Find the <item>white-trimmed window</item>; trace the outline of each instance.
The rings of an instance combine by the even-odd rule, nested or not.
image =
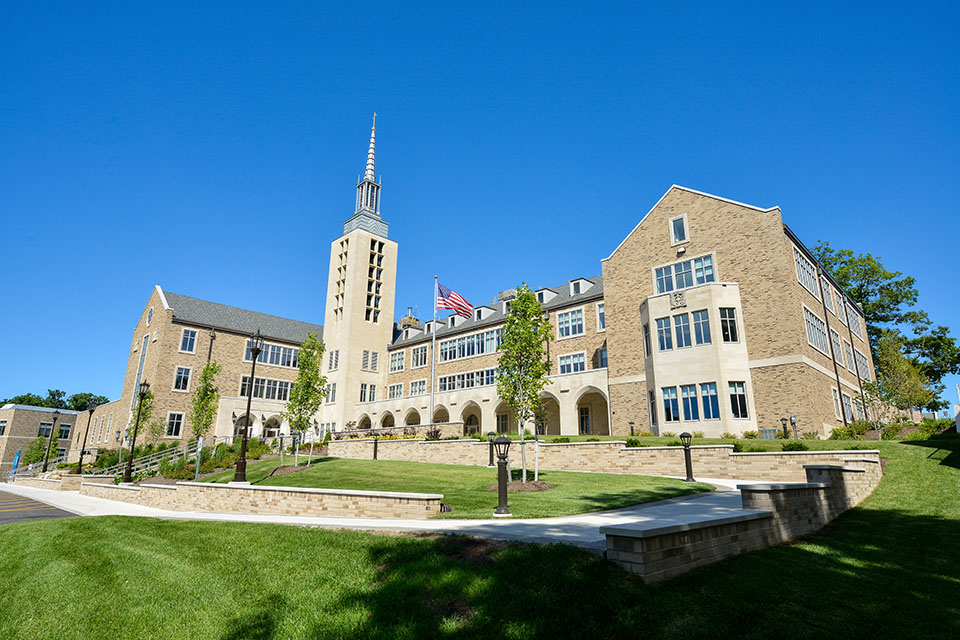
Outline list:
[[[802,253],[798,247],[794,246],[795,260],[798,280],[800,284],[819,300],[820,298],[819,289],[817,283],[817,273],[814,264]]]
[[[842,403],[844,414],[848,422],[852,422],[854,419],[854,413],[853,408],[852,401],[850,396],[844,393],[842,396]]]
[[[61,424],[59,427],[58,439],[69,439],[70,435],[70,430],[73,425],[67,424]]]
[[[379,355],[377,351],[363,350],[362,353],[362,358],[361,369],[368,371],[378,371],[378,363]]]
[[[329,352],[328,361],[328,371],[335,371],[339,369],[339,350],[333,350]]]
[[[849,326],[853,334],[862,340],[863,340],[863,336],[861,318],[858,311],[852,307],[849,303],[846,304]]]
[[[168,417],[166,433],[166,437],[176,438],[180,437],[183,422],[184,414],[177,412],[169,412]]]
[[[412,355],[411,362],[411,368],[419,368],[427,365],[427,345],[415,347],[411,350]]]
[[[842,419],[840,398],[837,389],[833,388],[832,391],[834,403],[836,417],[838,420]]]
[[[871,380],[869,364],[866,356],[858,350],[855,350],[855,359],[857,372],[860,378],[869,381]]]
[[[496,368],[486,369],[442,376],[438,378],[438,390],[442,392],[473,388],[477,387],[490,386],[496,383]]]
[[[557,314],[558,334],[558,338],[565,338],[584,334],[583,309],[578,309],[570,311]]]
[[[683,419],[687,421],[699,421],[699,413],[697,393],[697,387],[695,383],[691,385],[681,385],[681,397],[683,413]]]
[[[404,371],[405,359],[405,351],[392,352],[390,356],[390,372]]]
[[[718,392],[716,383],[712,382],[710,383],[701,383],[700,388],[703,412],[703,420],[720,419]]]
[[[560,370],[560,374],[565,374],[581,372],[585,370],[585,353],[579,353],[560,356],[559,360]]]
[[[664,420],[666,423],[673,422],[680,422],[679,401],[676,387],[663,387],[662,389],[664,412]]]
[[[651,345],[650,328],[648,323],[643,325],[644,354],[647,357],[649,357],[651,352]]]
[[[673,346],[672,339],[672,335],[670,323],[670,317],[656,319],[658,338],[658,345],[660,351],[672,350]]]
[[[673,318],[676,341],[676,348],[682,348],[692,346],[689,315],[685,313],[676,315]]]
[[[264,345],[257,359],[258,363],[289,368],[296,368],[298,365],[298,349],[274,344],[264,344]],[[253,340],[247,340],[244,358],[244,362],[252,362],[252,356]]]
[[[606,326],[605,319],[605,303],[600,303],[596,304],[597,314],[597,331],[604,331]]]
[[[722,341],[726,343],[735,343],[739,341],[736,314],[736,308],[727,308],[719,307],[721,332],[722,336]]]
[[[336,401],[337,383],[331,383],[328,385],[326,397],[325,399],[327,403],[335,403]]]
[[[425,395],[426,391],[426,380],[418,380],[410,382],[410,396],[416,396]]]
[[[838,332],[831,328],[830,330],[832,346],[835,360],[838,362],[841,367],[845,366],[841,340]]]
[[[829,357],[829,347],[825,322],[808,308],[804,307],[805,320],[808,339],[809,344]]]
[[[655,283],[658,294],[687,288],[715,281],[715,277],[711,254],[673,264],[655,268],[654,273]]]
[[[367,401],[368,393],[368,387],[367,383],[361,383],[360,390],[360,397],[359,402],[363,403]]]
[[[711,339],[709,317],[708,311],[705,309],[692,312],[693,317],[695,344],[699,345],[711,343]]]
[[[673,217],[669,219],[670,228],[671,246],[678,245],[689,241],[689,231],[687,221],[687,214],[686,213]]]
[[[152,323],[152,322],[154,315],[154,307],[150,307],[147,314],[146,323],[146,327],[149,327]]]
[[[844,340],[843,343],[847,369],[852,373],[856,373],[855,367],[855,362],[853,354],[853,349],[849,341]]]
[[[398,383],[389,385],[388,390],[388,399],[397,399],[403,397],[403,383]]]
[[[502,341],[502,328],[491,330],[439,342],[438,353],[440,362],[446,362],[458,359],[496,352]]]
[[[372,402],[376,401],[376,393],[377,389],[375,384],[370,384],[369,387],[369,401]]]
[[[823,298],[826,308],[831,312],[835,313],[835,309],[831,286],[826,277],[821,277],[821,285],[824,296]]]
[[[188,329],[184,329],[182,335],[180,351],[186,353],[194,353],[197,333],[197,331]]]
[[[263,399],[286,401],[289,399],[289,394],[292,386],[292,382],[286,381],[256,377],[253,387],[253,397]],[[245,375],[241,380],[240,397],[248,397],[250,377]]]
[[[731,407],[733,418],[740,419],[748,419],[748,409],[747,398],[745,390],[745,382],[729,382],[729,388]]]
[[[0,436],[4,436],[6,428],[7,424],[7,420],[0,420]]]
[[[836,294],[836,315],[840,320],[842,324],[847,325],[847,319],[845,297],[841,292],[837,291]]]
[[[187,367],[177,367],[176,370],[173,391],[189,391],[189,383],[191,371],[191,368]]]

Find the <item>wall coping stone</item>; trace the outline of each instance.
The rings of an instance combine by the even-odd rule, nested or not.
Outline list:
[[[854,473],[866,473],[865,469],[858,468],[841,465],[801,465],[805,469],[831,469]]]
[[[841,459],[846,462],[866,462],[870,463],[879,464],[879,459],[870,458],[864,457],[845,457]]]
[[[773,517],[773,513],[769,511],[751,510],[743,510],[736,515],[728,516],[705,515],[695,516],[688,522],[663,526],[652,523],[639,523],[631,525],[619,525],[600,528],[600,534],[634,538],[647,538],[712,527]]]
[[[464,439],[449,440],[447,439],[433,440],[419,439],[414,442],[420,442],[424,444],[450,443],[459,442],[471,442],[475,444],[481,444],[488,445],[488,442],[482,442],[478,440],[471,438],[462,438]]]
[[[879,455],[879,450],[808,450],[806,451],[774,451],[752,452],[742,452],[734,453],[731,455],[742,456],[782,455],[833,455],[843,453],[875,453]]]
[[[101,487],[106,486],[123,490],[139,491],[140,487],[135,485],[129,484],[118,484],[112,485],[103,483],[89,482],[82,482],[81,484],[85,486],[94,486]]]
[[[231,485],[212,483],[185,481],[179,481],[176,486],[187,486],[213,488],[219,490],[248,490],[305,493],[313,494],[344,495],[372,497],[402,498],[413,499],[443,499],[443,494],[431,494],[360,490],[349,490],[299,487],[281,486],[246,485]]]
[[[743,491],[767,492],[797,489],[807,489],[812,488],[821,489],[830,487],[832,485],[827,482],[799,482],[797,483],[771,483],[747,484],[737,485],[737,489]]]
[[[59,483],[62,481],[58,478],[54,478],[32,477],[22,477],[22,480],[38,481],[45,482],[52,482]],[[15,475],[15,480],[17,479]]]
[[[630,447],[623,447],[622,450],[630,451],[653,450],[683,450],[683,445],[674,445],[672,446],[652,446]],[[733,449],[733,445],[691,445],[690,449],[713,449],[724,448]],[[569,443],[572,444],[581,444],[579,443]]]
[[[626,441],[607,440],[609,441],[570,442],[568,443],[550,443],[544,442],[540,443],[540,446],[558,447],[588,445],[617,445],[615,444],[625,445]],[[530,442],[535,441],[532,439],[527,441]]]
[[[160,484],[142,484],[139,486],[143,487],[160,489],[171,490],[176,491],[176,485]]]

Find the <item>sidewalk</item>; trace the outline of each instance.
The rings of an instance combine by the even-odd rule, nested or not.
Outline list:
[[[529,519],[451,520],[421,520],[267,515],[172,511],[81,495],[75,491],[56,491],[0,483],[0,491],[31,498],[82,516],[103,516],[110,515],[159,518],[174,520],[195,520],[283,524],[324,528],[419,533],[451,533],[483,538],[545,543],[564,543],[601,551],[605,546],[605,538],[599,531],[601,527],[653,521],[667,525],[683,524],[706,515],[717,516],[733,515],[741,509],[740,492],[733,489],[738,484],[736,480],[703,478],[698,480],[718,486],[718,491],[691,495],[609,511],[561,517]]]

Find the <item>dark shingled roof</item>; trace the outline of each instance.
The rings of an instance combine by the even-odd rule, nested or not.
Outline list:
[[[253,334],[259,329],[264,337],[298,344],[303,342],[312,331],[322,340],[323,326],[261,313],[168,292],[163,293],[173,312],[174,320],[182,323],[231,331],[243,334]]]

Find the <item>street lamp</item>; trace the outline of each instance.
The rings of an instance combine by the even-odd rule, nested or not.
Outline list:
[[[506,517],[513,516],[507,504],[507,457],[509,449],[511,443],[510,439],[504,436],[500,436],[493,441],[498,460],[498,505],[494,513],[494,517]]]
[[[634,436],[634,431],[635,425],[634,421],[629,421],[628,424],[629,424],[630,432],[631,437]]]
[[[53,424],[49,436],[42,469],[42,472],[47,472],[48,466],[48,461],[54,433],[56,429],[56,423],[60,416],[60,412],[59,409],[55,409],[53,413]]]
[[[88,414],[88,420],[85,431],[83,440],[81,444],[81,450],[79,456],[78,464],[76,472],[78,474],[82,474],[82,469],[83,459],[91,422],[92,416],[98,405],[94,402],[90,402],[87,408]]]
[[[246,413],[241,442],[241,451],[236,466],[234,482],[246,482],[246,455],[248,436],[250,428],[251,405],[255,380],[255,371],[257,360],[263,348],[264,341],[258,329],[256,334],[252,338],[251,352],[252,360],[250,379],[248,387],[248,393]]]
[[[782,430],[784,439],[788,439],[788,430],[787,426],[788,422],[788,418],[784,417],[782,419],[781,417]]]
[[[141,411],[145,398],[149,391],[149,383],[143,380],[139,386],[138,393],[139,399],[132,442],[131,442],[127,465],[124,471],[123,481],[126,483],[132,482],[132,467],[134,456],[135,445],[141,416]]]
[[[691,446],[692,436],[689,432],[682,432],[679,437],[684,449],[686,476],[684,482],[695,482],[692,472]]]
[[[496,433],[492,431],[487,434],[489,445],[489,459],[488,466],[493,468],[494,464],[494,441]]]

